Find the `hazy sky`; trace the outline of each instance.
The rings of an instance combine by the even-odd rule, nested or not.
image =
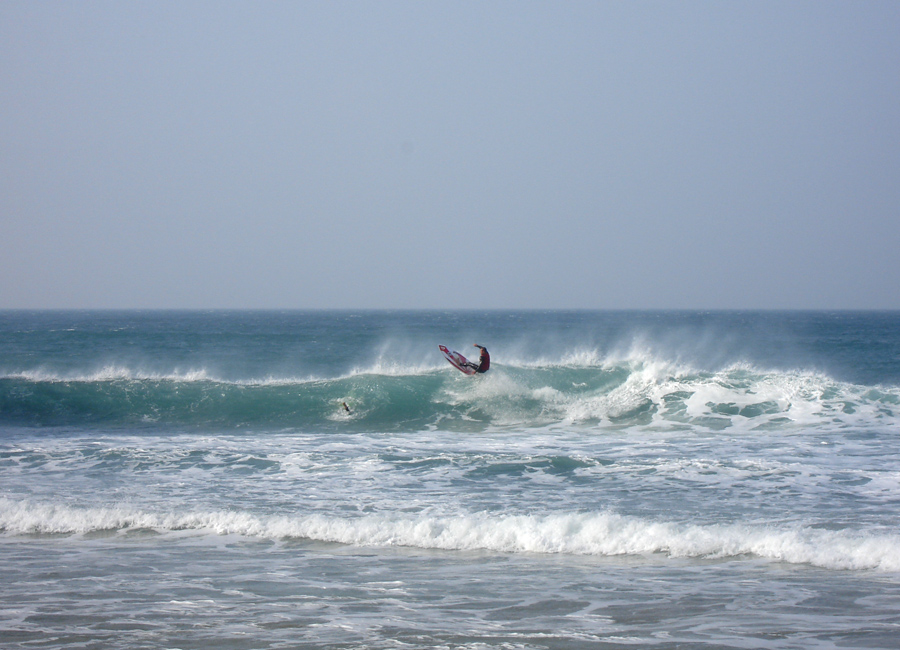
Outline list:
[[[3,2],[0,6],[0,308],[208,308],[900,308],[900,2],[194,2]]]

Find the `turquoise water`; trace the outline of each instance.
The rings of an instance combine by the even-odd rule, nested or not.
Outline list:
[[[900,314],[835,312],[341,312],[0,312],[0,566],[10,578],[0,588],[0,636],[9,647],[330,647],[334,648],[461,647],[893,647],[900,616]],[[473,342],[491,349],[492,370],[469,378],[445,363],[437,344],[476,354]]]

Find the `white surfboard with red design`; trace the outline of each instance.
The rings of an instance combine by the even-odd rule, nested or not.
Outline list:
[[[439,345],[440,350],[448,361],[456,368],[467,375],[471,375],[475,374],[475,369],[467,365],[468,361],[462,354],[454,350],[450,350],[443,345]]]

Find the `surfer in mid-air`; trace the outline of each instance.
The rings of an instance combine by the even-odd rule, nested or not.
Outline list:
[[[451,350],[443,345],[439,345],[438,347],[444,356],[451,365],[465,374],[470,376],[475,374],[487,372],[490,366],[490,356],[487,349],[483,346],[474,343],[474,346],[480,349],[480,358],[478,363],[467,360],[465,356],[454,350]]]
[[[487,348],[478,344],[474,344],[475,347],[480,349],[480,356],[479,363],[477,363],[467,361],[466,365],[471,368],[477,373],[484,373],[488,371],[490,367],[490,357]]]

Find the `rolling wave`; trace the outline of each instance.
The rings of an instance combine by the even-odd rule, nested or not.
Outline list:
[[[495,366],[489,374],[469,379],[446,366],[401,367],[383,362],[333,378],[268,377],[233,380],[220,379],[203,369],[176,370],[168,373],[144,372],[121,366],[107,366],[91,372],[62,374],[40,369],[0,375],[0,422],[28,426],[92,425],[135,426],[145,423],[183,427],[309,427],[350,429],[421,430],[426,428],[476,430],[492,427],[541,427],[561,424],[587,426],[690,426],[708,430],[773,428],[797,426],[835,427],[896,425],[900,419],[900,387],[868,386],[836,381],[821,373],[801,371],[764,371],[747,364],[735,364],[717,371],[703,371],[650,357],[603,360],[587,351],[557,360]]]
[[[484,550],[497,552],[613,556],[645,556],[658,555],[673,558],[729,559],[753,557],[794,564],[807,564],[829,569],[900,571],[900,536],[848,530],[838,531],[802,526],[774,526],[759,524],[685,524],[603,512],[544,515],[500,515],[484,513],[454,516],[367,515],[351,518],[317,515],[267,516],[241,511],[218,511],[175,513],[146,512],[125,507],[81,508],[61,505],[26,503],[0,499],[0,530],[9,535],[83,535],[95,533],[125,534],[143,531],[165,534],[184,532],[277,539],[300,539],[357,546],[404,547],[458,551]]]

